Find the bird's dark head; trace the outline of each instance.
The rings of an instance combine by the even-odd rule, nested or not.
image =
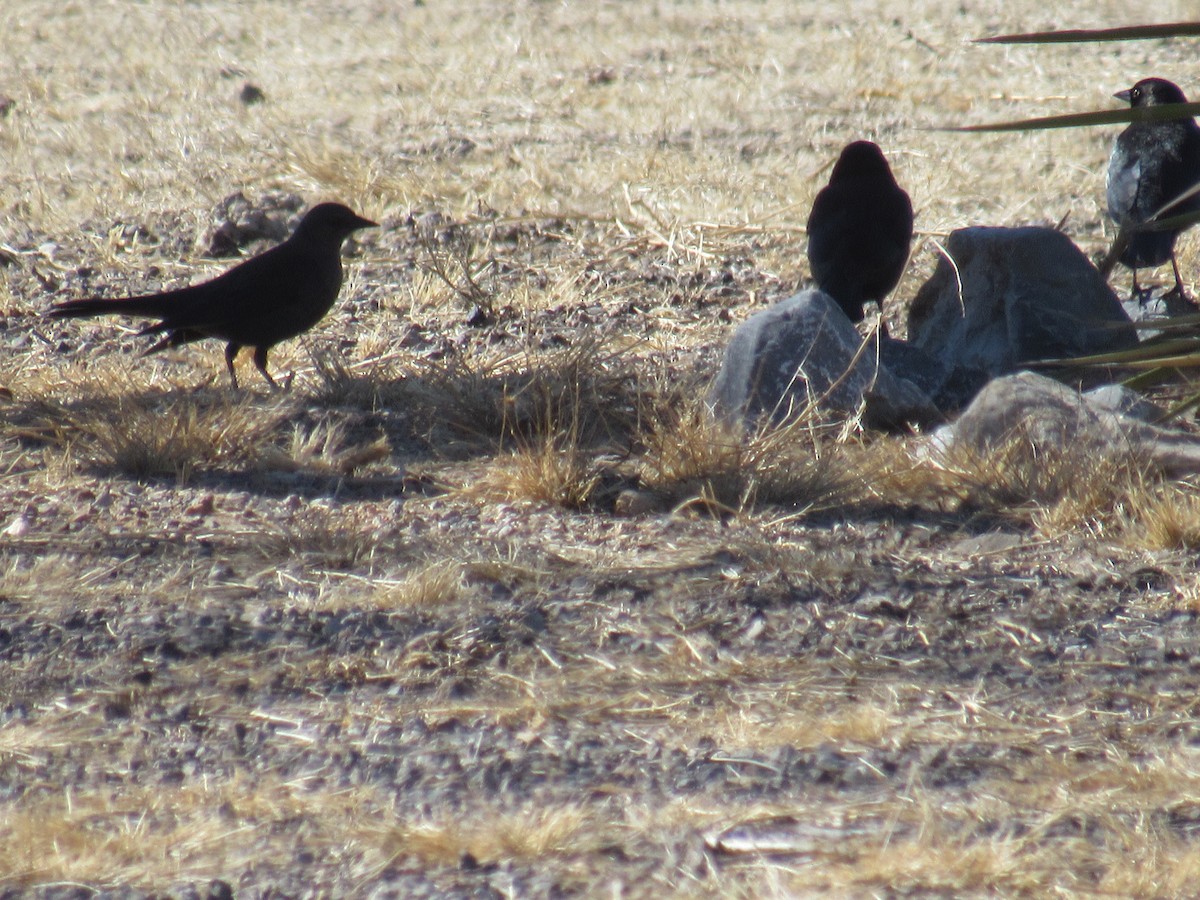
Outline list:
[[[1132,87],[1114,94],[1115,98],[1128,103],[1132,107],[1142,107],[1174,103],[1183,103],[1187,102],[1184,92],[1175,84],[1167,80],[1159,78],[1147,78],[1139,81]]]
[[[343,204],[331,202],[326,202],[315,206],[306,213],[297,228],[297,233],[319,234],[344,239],[356,230],[373,227],[377,227],[377,223],[359,216]]]
[[[861,140],[850,143],[843,149],[831,173],[831,181],[843,177],[856,177],[881,173],[890,173],[890,167],[879,146],[870,141]]]

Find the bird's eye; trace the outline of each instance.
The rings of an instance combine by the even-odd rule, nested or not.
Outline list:
[[[1131,92],[1131,97],[1133,100],[1137,100],[1141,98],[1142,94],[1142,89],[1134,87]]]

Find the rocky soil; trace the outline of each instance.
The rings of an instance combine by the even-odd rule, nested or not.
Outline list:
[[[854,496],[807,510],[773,502],[732,509],[667,501],[642,483],[638,418],[675,396],[664,385],[702,373],[722,332],[713,297],[735,314],[782,288],[738,256],[683,274],[649,251],[578,263],[590,240],[558,223],[524,224],[493,262],[484,301],[504,279],[579,264],[602,289],[572,305],[527,312],[464,301],[402,320],[372,285],[413,278],[416,269],[387,261],[420,259],[420,214],[392,221],[351,250],[349,294],[315,335],[289,391],[228,393],[217,348],[188,348],[166,359],[134,359],[138,340],[107,325],[9,318],[6,341],[27,367],[78,373],[86,389],[64,393],[49,375],[6,400],[0,624],[0,799],[5,833],[0,896],[473,896],[793,892],[1108,890],[1168,894],[1187,877],[1200,814],[1194,762],[1199,744],[1195,563],[1177,554],[1136,550],[1075,529],[1050,539],[1021,511]],[[483,390],[472,406],[447,388],[445,360],[556,359],[603,327],[627,342],[574,381],[593,425],[575,448],[594,478],[575,509],[526,497],[510,461],[542,433],[531,423],[505,432],[476,413],[517,384],[557,384],[524,362],[463,374],[456,387]],[[133,464],[97,424],[116,419],[155,435],[167,426],[210,444],[188,465],[161,443]],[[37,293],[48,279],[35,235],[4,274],[15,292]],[[656,349],[654,337],[676,329],[704,329],[688,350]],[[55,293],[90,276],[57,253]],[[129,382],[112,391],[89,374],[93,367]],[[650,498],[634,515],[621,515],[621,495]],[[369,342],[394,331],[387,356]],[[242,435],[204,430],[210,418]]]

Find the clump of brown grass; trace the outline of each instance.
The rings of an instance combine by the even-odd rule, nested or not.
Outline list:
[[[868,490],[877,499],[895,503],[914,503],[951,510],[998,516],[1031,525],[1049,537],[1084,527],[1096,532],[1115,528],[1121,517],[1144,504],[1154,491],[1155,482],[1136,453],[1097,452],[1095,448],[1068,443],[1053,448],[1031,438],[1025,430],[1019,428],[987,453],[957,444],[930,450],[927,445],[906,446],[889,439],[876,443],[864,453],[874,474]]]
[[[326,583],[319,592],[313,608],[330,609],[349,606],[370,607],[383,611],[396,610],[433,610],[455,603],[466,595],[466,569],[461,563],[448,559],[416,563],[411,571],[400,577],[366,577],[353,573],[341,574],[334,583]]]
[[[0,568],[0,591],[7,602],[36,602],[45,603],[47,599],[47,585],[65,586],[78,584],[81,578],[80,564],[76,558],[59,554],[50,554],[29,561],[18,556],[7,559]]]
[[[489,467],[482,477],[470,486],[470,491],[480,491],[487,495],[511,500],[519,499],[545,503],[569,509],[578,509],[587,505],[599,480],[598,471],[579,444],[577,433],[569,432],[544,436],[499,459]]]
[[[947,483],[969,505],[986,509],[1017,509],[1029,506],[1048,506],[1067,503],[1085,512],[1097,509],[1114,497],[1113,488],[1127,479],[1133,461],[1126,456],[1098,456],[1069,442],[1053,448],[1032,440],[1023,429],[1018,429],[988,453],[980,453],[956,444],[941,458],[949,477]]]
[[[471,816],[458,815],[399,823],[383,832],[381,843],[395,860],[409,855],[428,864],[455,865],[468,855],[479,863],[487,864],[510,860],[534,860],[595,850],[605,839],[604,830],[597,828],[596,811],[580,806],[556,806],[532,805],[515,811],[478,810]]]
[[[241,465],[252,459],[265,437],[276,428],[285,413],[280,409],[266,410],[224,394],[197,396],[163,394],[83,400],[66,405],[50,402],[43,404],[36,427],[45,442],[68,450],[71,456],[86,465],[115,470],[136,478],[173,476],[184,484],[196,468],[214,464]]]
[[[424,566],[395,582],[377,580],[373,582],[373,599],[382,608],[434,608],[448,605],[461,597],[464,589],[464,571],[460,565],[435,562]]]
[[[344,425],[334,422],[319,424],[309,429],[297,423],[282,446],[268,446],[260,453],[259,464],[266,468],[326,475],[349,475],[362,466],[387,459],[390,454],[389,443],[385,435],[367,443],[355,444],[348,439]]]
[[[567,346],[546,350],[527,349],[491,357],[461,353],[442,360],[419,360],[400,381],[380,392],[386,403],[404,405],[434,433],[447,431],[474,448],[481,444],[489,449],[575,430],[581,443],[618,438],[628,433],[636,418],[637,375],[624,348],[603,335],[583,335]]]
[[[765,423],[749,432],[713,413],[701,399],[689,399],[649,420],[642,439],[645,447],[638,470],[642,485],[676,503],[696,500],[739,511],[757,504],[776,504],[804,510],[830,503],[845,496],[849,483],[839,456],[832,452],[831,432],[813,413],[797,416],[780,425]]]
[[[354,789],[349,792],[302,791],[266,772],[251,778],[239,772],[217,784],[206,781],[174,787],[121,784],[110,791],[48,794],[31,797],[0,821],[0,881],[6,886],[36,885],[59,881],[94,882],[123,885],[165,882],[172,878],[213,878],[229,872],[229,865],[242,865],[258,851],[256,835],[289,823],[303,822],[306,842],[333,850],[347,842],[374,853],[370,841],[353,826],[364,809],[380,810],[369,790]]]
[[[1091,448],[1069,444],[1052,448],[1033,441],[1020,429],[987,454],[956,445],[932,451],[925,444],[889,437],[856,447],[844,444],[839,451],[847,468],[864,474],[859,483],[863,497],[890,504],[914,504],[943,510],[997,516],[1030,526],[1048,538],[1080,529],[1127,545],[1150,550],[1191,550],[1200,547],[1200,502],[1188,483],[1166,481],[1152,471],[1136,452],[1097,453]]]
[[[1122,529],[1127,543],[1149,550],[1176,550],[1193,551],[1200,548],[1200,501],[1193,486],[1181,483],[1165,483],[1147,486],[1136,498],[1137,502],[1128,504]]]
[[[381,548],[382,538],[378,530],[360,526],[342,516],[322,509],[312,509],[271,530],[250,536],[255,549],[267,560],[297,556],[302,557],[309,567],[340,570],[353,568],[372,559]]]

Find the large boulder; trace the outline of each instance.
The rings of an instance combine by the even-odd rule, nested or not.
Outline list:
[[[1038,227],[1005,228],[973,227],[952,232],[934,274],[919,290],[908,313],[908,341],[941,361],[946,368],[985,373],[989,378],[1013,372],[1029,361],[1076,356],[1127,349],[1137,344],[1137,335],[1121,305],[1097,269],[1066,235],[1053,229]]]
[[[881,364],[879,344],[872,338],[865,343],[836,302],[821,291],[810,288],[752,316],[735,331],[710,394],[710,403],[719,414],[751,423],[768,414],[777,423],[814,405],[820,410],[843,415],[862,413],[864,423],[870,427],[897,428],[911,424],[924,425],[943,420],[939,409],[927,393],[905,378],[897,377]]]

